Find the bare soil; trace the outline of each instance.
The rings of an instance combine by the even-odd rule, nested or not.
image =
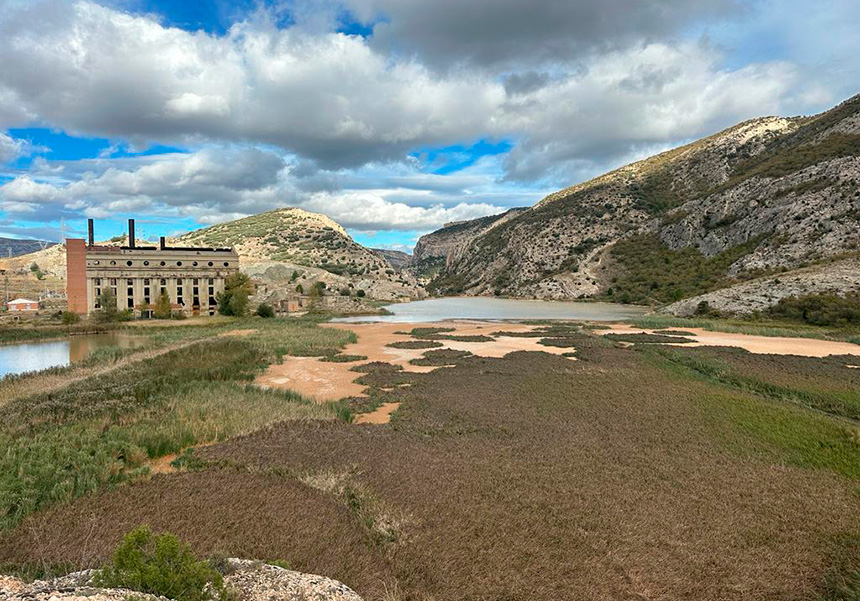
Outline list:
[[[713,346],[736,347],[758,354],[793,355],[809,357],[826,357],[832,355],[860,355],[860,345],[844,342],[803,338],[795,338],[760,336],[735,333],[714,332],[698,328],[685,328],[691,341],[683,343],[686,347],[703,346]],[[595,330],[596,334],[603,335],[612,333],[662,335],[666,331],[638,328],[625,324],[613,324],[604,328]]]
[[[270,366],[257,380],[258,385],[268,388],[289,389],[320,402],[329,402],[348,397],[364,396],[366,387],[355,382],[361,375],[351,370],[352,364],[325,361],[320,358],[298,357],[287,357],[283,363]],[[389,346],[393,343],[416,341],[415,337],[405,332],[422,324],[382,323],[360,324],[324,324],[324,327],[355,331],[359,341],[348,345],[342,350],[342,354],[366,356],[368,362],[380,362],[401,366],[404,371],[412,373],[429,373],[440,366],[416,365],[410,362],[423,356],[428,348],[400,348]],[[470,352],[476,356],[489,357],[503,357],[515,351],[536,351],[560,355],[571,350],[544,346],[539,343],[540,337],[495,336],[491,342],[470,342],[440,338],[438,349],[445,349]],[[457,336],[479,336],[488,337],[497,325],[470,321],[453,321],[437,324]],[[516,333],[533,331],[537,326],[521,324],[506,324],[505,330]],[[360,423],[387,423],[386,414],[379,414],[378,418],[385,421],[364,422]]]

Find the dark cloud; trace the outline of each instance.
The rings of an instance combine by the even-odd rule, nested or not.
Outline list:
[[[375,25],[372,43],[376,48],[416,55],[424,62],[443,69],[460,64],[496,69],[522,68],[545,63],[571,63],[587,58],[597,52],[611,51],[645,40],[653,41],[673,37],[683,28],[696,21],[729,15],[740,10],[738,0],[435,0],[431,2],[420,0],[345,0],[358,16],[370,21],[383,16],[385,20]]]

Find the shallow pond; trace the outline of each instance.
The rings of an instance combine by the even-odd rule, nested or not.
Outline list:
[[[28,342],[0,345],[0,378],[7,375],[39,370],[59,366],[66,366],[84,359],[98,349],[110,347],[135,348],[145,344],[141,339],[117,333],[104,333],[88,335],[74,336],[64,340]]]
[[[531,319],[604,321],[615,321],[633,318],[647,313],[650,309],[646,307],[595,302],[566,302],[504,299],[481,297],[450,297],[403,303],[398,303],[384,306],[392,315],[357,316],[333,320],[345,322],[366,322],[370,321],[391,322],[432,322],[450,319],[471,319],[494,320]]]

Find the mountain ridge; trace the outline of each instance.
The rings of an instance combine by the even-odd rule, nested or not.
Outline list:
[[[477,219],[471,235],[451,245],[444,257],[444,265],[428,282],[429,289],[439,294],[496,295],[563,300],[582,297],[663,305],[780,270],[790,270],[852,251],[860,245],[860,158],[860,96],[856,96],[823,113],[808,117],[765,117],[748,120],[707,137],[614,170],[586,182],[564,188],[492,228],[482,229]],[[445,228],[420,239],[415,253],[429,241],[438,245]]]

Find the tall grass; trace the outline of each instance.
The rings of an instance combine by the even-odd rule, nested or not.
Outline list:
[[[203,443],[220,441],[281,421],[301,419],[350,419],[349,411],[340,406],[314,404],[290,392],[264,391],[249,384],[258,372],[284,354],[332,354],[355,335],[340,330],[319,328],[312,320],[238,320],[226,325],[154,330],[148,334],[157,346],[184,340],[192,344],[133,363],[122,364],[123,353],[106,350],[91,360],[103,367],[115,361],[121,368],[104,370],[96,375],[75,379],[60,388],[38,392],[41,380],[53,382],[58,374],[51,372],[19,379],[30,387],[32,394],[13,398],[0,407],[0,529],[11,527],[33,511],[86,494],[104,486],[112,486],[147,473],[146,461]],[[242,328],[253,331],[238,337],[221,335]]]
[[[700,328],[710,331],[774,337],[795,337],[831,340],[843,340],[857,344],[860,343],[860,336],[853,330],[830,328],[791,323],[772,321],[752,321],[729,319],[691,318],[663,315],[647,315],[629,320],[630,324],[636,327],[648,329],[671,328]]]

